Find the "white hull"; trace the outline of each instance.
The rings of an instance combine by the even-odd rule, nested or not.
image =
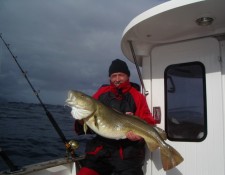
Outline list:
[[[19,175],[58,175],[76,175],[76,172],[79,167],[78,166],[77,167],[75,162],[64,158],[60,158],[62,159],[57,159],[49,161],[39,163],[26,166],[25,166],[21,169],[17,171],[12,172],[8,171],[4,171],[0,173],[2,175],[8,174]],[[79,160],[84,158],[80,158],[76,160]]]

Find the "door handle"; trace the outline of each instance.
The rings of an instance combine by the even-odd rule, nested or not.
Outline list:
[[[159,124],[161,123],[161,109],[158,105],[157,107],[153,107],[153,117],[158,125]]]

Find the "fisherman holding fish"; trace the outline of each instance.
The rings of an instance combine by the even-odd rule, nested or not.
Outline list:
[[[141,136],[135,134],[131,131],[126,133],[126,138],[118,140],[106,138],[98,135],[87,144],[86,149],[86,158],[84,162],[84,166],[79,171],[78,175],[109,175],[113,173],[117,175],[143,175],[142,167],[144,163],[145,157],[145,143]],[[133,87],[131,82],[129,81],[130,73],[129,69],[126,63],[121,60],[117,59],[111,62],[109,69],[109,75],[110,85],[105,85],[100,88],[93,96],[93,97],[109,107],[124,114],[134,115],[139,117],[150,125],[155,125],[156,123],[148,107],[145,97],[134,87]],[[75,128],[76,132],[81,134],[81,126],[82,120],[75,120]]]

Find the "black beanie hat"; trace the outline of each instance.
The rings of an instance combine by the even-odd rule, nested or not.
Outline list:
[[[109,76],[112,76],[110,75],[114,73],[121,72],[127,74],[129,76],[130,76],[130,72],[128,67],[126,63],[124,61],[117,59],[113,61],[112,62],[109,68]]]

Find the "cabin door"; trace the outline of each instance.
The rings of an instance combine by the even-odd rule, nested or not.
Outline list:
[[[151,59],[151,80],[152,78],[151,89],[152,107],[156,109],[160,106],[161,112],[161,122],[158,126],[166,130],[168,137],[167,143],[168,143],[180,152],[184,159],[180,165],[173,169],[166,172],[162,169],[161,161],[159,151],[152,153],[151,174],[156,175],[160,174],[171,175],[200,175],[225,174],[224,169],[225,162],[224,135],[223,96],[221,68],[221,63],[220,46],[218,40],[214,38],[204,38],[202,39],[194,40],[156,47],[152,50]]]

